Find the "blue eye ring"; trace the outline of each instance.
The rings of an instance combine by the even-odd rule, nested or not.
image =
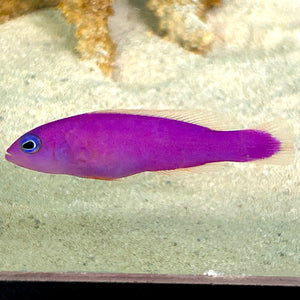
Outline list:
[[[21,139],[20,144],[20,148],[24,153],[31,154],[35,153],[39,151],[41,147],[41,142],[39,138],[37,136],[33,135],[27,135]]]

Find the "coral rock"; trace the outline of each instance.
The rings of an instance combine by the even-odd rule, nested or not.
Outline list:
[[[115,58],[116,50],[116,44],[112,42],[109,32],[108,23],[108,17],[113,14],[112,4],[113,0],[61,0],[58,7],[64,14],[68,22],[75,24],[76,30],[76,34],[79,39],[78,44],[76,48],[84,59],[95,59],[97,64],[105,75],[111,75],[112,71],[112,66]]]
[[[2,23],[8,20],[16,17],[23,14],[34,11],[36,9],[54,6],[58,4],[59,0],[1,0],[0,5],[0,23]]]
[[[74,24],[78,40],[78,44],[76,48],[84,59],[94,59],[104,74],[110,76],[113,70],[113,65],[116,53],[116,44],[111,40],[108,24],[108,19],[113,13],[113,0],[0,0],[0,24],[12,18],[39,8],[54,6],[58,4],[58,8],[62,11],[68,22]],[[209,48],[213,41],[214,36],[206,23],[206,12],[213,7],[219,5],[221,0],[148,0],[147,5],[149,9],[153,11],[158,18],[159,22],[159,34],[166,37],[169,40],[177,43],[186,49],[198,53],[203,53]]]
[[[213,41],[214,36],[205,22],[206,20],[206,14],[207,10],[220,4],[220,0],[202,0],[197,1],[189,0],[148,0],[148,8],[154,11],[159,20],[159,34],[166,37],[169,40],[177,43],[186,49],[198,53],[203,53],[209,48]]]

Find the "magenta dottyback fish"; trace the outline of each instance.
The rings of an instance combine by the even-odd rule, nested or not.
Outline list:
[[[8,149],[5,158],[16,165],[36,171],[55,174],[67,174],[80,177],[111,180],[147,171],[175,170],[195,167],[214,162],[230,161],[235,162],[246,162],[268,158],[288,150],[284,142],[277,137],[266,131],[253,129],[224,131],[214,130],[200,125],[196,122],[188,121],[188,114],[173,113],[174,117],[170,117],[170,111],[162,112],[124,110],[118,112],[111,111],[95,112],[78,115],[51,122],[33,129],[16,140]]]

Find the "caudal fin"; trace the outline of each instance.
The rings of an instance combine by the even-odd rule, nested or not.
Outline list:
[[[265,163],[285,165],[293,162],[295,153],[294,152],[293,138],[292,129],[285,121],[277,119],[267,123],[263,124],[255,129],[259,132],[261,132],[265,139],[264,144],[265,157],[262,157],[261,163]]]

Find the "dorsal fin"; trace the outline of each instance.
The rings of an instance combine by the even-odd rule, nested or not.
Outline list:
[[[130,114],[139,115],[152,116],[172,119],[186,122],[202,126],[207,127],[214,130],[231,130],[240,129],[241,126],[238,125],[237,122],[233,121],[232,118],[227,118],[211,111],[194,110],[190,109],[184,110],[174,110],[168,109],[164,110],[140,109],[113,109],[111,110],[106,110],[94,112],[95,113],[113,113]]]

